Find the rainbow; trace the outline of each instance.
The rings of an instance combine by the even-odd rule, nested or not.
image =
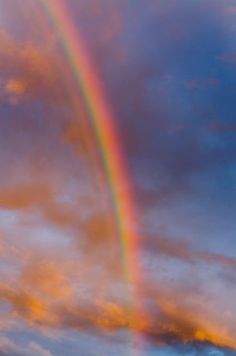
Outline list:
[[[135,217],[132,193],[127,175],[127,168],[123,158],[118,130],[115,124],[115,120],[105,99],[105,91],[98,77],[94,66],[79,32],[78,27],[73,24],[72,18],[65,0],[41,0],[44,8],[46,11],[60,40],[75,81],[83,100],[100,156],[102,165],[110,193],[116,224],[117,235],[119,239],[121,247],[125,275],[133,294],[133,298],[137,298],[136,291],[138,275],[137,250],[137,238],[135,226]],[[133,324],[138,316],[133,315]]]

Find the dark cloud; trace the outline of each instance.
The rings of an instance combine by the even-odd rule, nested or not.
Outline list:
[[[123,30],[119,35],[119,40],[106,44],[110,51],[109,55],[102,47],[97,48],[96,56],[101,58],[101,67],[108,84],[110,97],[114,105],[122,132],[124,132],[123,142],[137,181],[140,174],[152,181],[156,191],[156,201],[160,195],[172,195],[173,191],[194,189],[190,178],[196,174],[205,174],[211,170],[215,171],[222,165],[234,162],[234,142],[223,137],[220,132],[209,132],[212,116],[223,114],[222,120],[227,120],[225,112],[231,107],[233,118],[234,104],[231,87],[225,86],[229,75],[227,67],[217,59],[226,50],[227,32],[225,28],[224,2],[220,1],[214,2],[210,1],[194,3],[159,2],[146,6],[141,0],[136,7],[135,20],[132,20],[132,3],[126,7],[123,23]],[[121,46],[125,59],[121,61],[112,58],[112,49]],[[197,83],[198,88],[196,92],[189,88],[189,83]],[[154,183],[160,177],[166,183],[159,187]],[[124,3],[120,2],[119,6],[123,9]],[[138,184],[138,190],[143,189]],[[101,37],[99,32],[96,39]]]

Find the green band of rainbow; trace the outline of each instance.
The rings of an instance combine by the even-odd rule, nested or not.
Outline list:
[[[66,2],[62,0],[42,0],[43,5],[49,17],[62,44],[65,54],[86,108],[95,139],[98,145],[103,168],[109,188],[112,201],[116,224],[117,234],[120,241],[123,258],[124,268],[127,280],[134,290],[137,283],[137,249],[134,212],[132,195],[128,178],[125,163],[121,153],[120,140],[113,115],[112,116],[105,98],[104,91],[95,71],[95,66],[92,64],[78,29],[73,23]]]

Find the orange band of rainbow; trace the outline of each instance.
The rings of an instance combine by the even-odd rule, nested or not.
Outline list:
[[[90,59],[77,27],[74,26],[65,1],[61,0],[41,0],[52,22],[56,32],[59,37],[77,85],[85,105],[96,142],[99,150],[103,168],[110,191],[112,201],[116,224],[117,233],[121,244],[124,268],[127,280],[133,291],[136,289],[138,272],[137,263],[137,242],[135,228],[135,217],[133,205],[133,200],[129,181],[126,173],[127,169],[121,152],[120,141],[114,118],[111,114],[109,107],[105,100],[104,90],[98,79],[95,68]],[[132,322],[135,323],[134,316]]]

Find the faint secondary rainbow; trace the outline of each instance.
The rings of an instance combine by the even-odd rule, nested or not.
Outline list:
[[[137,242],[135,228],[135,218],[132,195],[127,174],[126,166],[121,152],[119,135],[112,115],[105,99],[104,90],[97,76],[94,65],[92,64],[78,29],[73,23],[65,0],[41,0],[59,37],[76,82],[83,99],[97,145],[99,150],[103,168],[109,188],[113,206],[118,236],[120,240],[123,257],[124,268],[127,280],[132,290],[136,290],[138,273],[137,260]],[[135,322],[134,314],[131,322]],[[133,297],[137,297],[134,291]]]

